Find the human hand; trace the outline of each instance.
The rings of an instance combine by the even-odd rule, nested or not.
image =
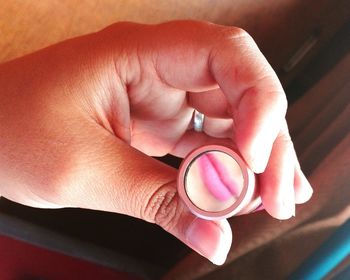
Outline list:
[[[287,105],[285,95],[276,75],[249,35],[240,29],[193,21],[181,21],[154,25],[145,25],[130,23],[118,23],[96,33],[66,41],[21,58],[2,64],[0,70],[1,99],[0,104],[0,193],[5,197],[29,206],[46,208],[77,207],[121,213],[156,223],[217,265],[224,263],[231,244],[232,234],[227,221],[205,221],[192,215],[179,200],[176,191],[176,170],[148,156],[161,156],[169,153],[183,157],[193,148],[206,144],[222,144],[235,146],[253,171],[259,173],[258,180],[264,207],[275,218],[286,219],[294,215],[295,203],[304,203],[311,197],[312,189],[301,170],[289,135],[285,117]],[[190,125],[194,108],[207,115],[203,133],[194,132]]]

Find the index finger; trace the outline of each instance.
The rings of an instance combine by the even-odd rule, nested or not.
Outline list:
[[[277,76],[251,37],[246,33],[240,31],[242,34],[229,40],[226,39],[221,45],[219,49],[215,47],[211,54],[209,66],[212,74],[227,98],[236,127],[236,143],[241,153],[254,172],[259,173],[264,171],[271,153],[272,146],[280,130],[285,117],[287,106],[287,102],[285,94]]]
[[[238,28],[220,26],[201,22],[172,22],[157,26],[157,38],[160,34],[162,39],[153,44],[157,52],[155,63],[157,73],[162,80],[168,85],[188,91],[201,92],[219,87],[226,96],[230,109],[230,113],[236,124],[235,130],[237,145],[241,154],[254,172],[259,173],[263,172],[267,164],[273,144],[280,130],[286,113],[287,103],[283,89],[274,71],[260,51],[253,39],[244,31]],[[185,25],[187,32],[176,32],[176,30],[184,30],[184,26],[178,25]]]

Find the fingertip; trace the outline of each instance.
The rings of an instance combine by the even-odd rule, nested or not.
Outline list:
[[[295,200],[297,204],[301,204],[305,203],[310,200],[313,194],[313,189],[311,185],[306,177],[300,169],[301,168],[296,167],[295,174],[294,182],[295,194]]]
[[[186,230],[186,244],[201,255],[209,260],[216,265],[221,265],[225,263],[228,253],[231,247],[232,241],[232,232],[229,224],[227,220],[213,221],[204,220],[196,217]]]
[[[295,205],[294,200],[288,199],[289,200],[271,201],[264,201],[264,206],[266,211],[273,217],[279,220],[287,220],[293,217],[295,217]]]
[[[261,195],[262,200],[265,210],[273,217],[280,220],[286,220],[295,217],[296,210],[295,203],[295,194],[294,189],[292,184],[286,186],[287,182],[283,182],[284,186],[278,186],[278,184],[274,185],[274,188],[269,187],[268,185],[264,185]],[[263,175],[266,176],[266,174]]]

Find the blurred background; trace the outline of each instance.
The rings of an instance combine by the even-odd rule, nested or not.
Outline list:
[[[311,0],[307,1],[291,0],[278,1],[270,0],[220,0],[163,1],[69,0],[45,0],[41,1],[19,0],[0,0],[0,63],[15,58],[69,38],[97,31],[117,21],[133,21],[143,23],[155,23],[178,19],[192,19],[203,20],[225,25],[241,27],[250,33],[277,73],[285,89],[290,105],[288,120],[292,136],[302,165],[316,190],[312,205],[291,223],[280,224],[276,221],[270,221],[263,212],[248,218],[233,218],[234,244],[226,265],[220,268],[215,267],[199,256],[190,252],[185,246],[156,226],[115,214],[75,209],[41,210],[18,205],[3,198],[0,199],[0,258],[0,269],[4,274],[0,279],[76,279],[85,270],[84,279],[156,279],[162,277],[169,279],[227,279],[244,275],[244,279],[283,279],[293,271],[349,217],[350,192],[349,183],[350,153],[349,146],[350,115],[349,111],[350,89],[350,0]],[[249,230],[253,223],[266,239],[255,236]],[[180,160],[168,157],[164,160],[176,166]],[[256,269],[246,270],[252,263],[261,263]],[[292,253],[286,255],[287,248]],[[243,241],[249,239],[248,245]]]

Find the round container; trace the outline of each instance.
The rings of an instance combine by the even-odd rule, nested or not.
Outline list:
[[[258,192],[254,173],[249,169],[238,153],[227,147],[218,145],[207,145],[196,149],[190,153],[183,161],[180,167],[178,175],[178,192],[181,198],[193,214],[204,219],[211,220],[222,219],[237,215],[247,214],[262,209],[261,199]]]

